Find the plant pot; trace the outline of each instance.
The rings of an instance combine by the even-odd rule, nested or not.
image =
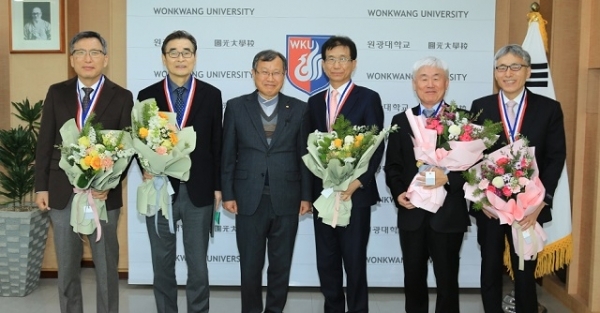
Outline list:
[[[25,296],[32,292],[39,285],[40,273],[47,239],[49,219],[47,213],[36,209],[31,211],[25,212],[0,211],[0,296]]]

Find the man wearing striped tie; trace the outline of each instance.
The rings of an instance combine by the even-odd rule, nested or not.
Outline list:
[[[83,125],[88,117],[93,113],[95,123],[100,123],[104,129],[119,130],[131,125],[131,114],[133,99],[131,92],[112,82],[102,73],[108,62],[107,43],[101,35],[92,31],[85,31],[77,34],[70,40],[70,63],[78,77],[50,86],[45,100],[36,152],[35,177],[36,203],[41,210],[49,210],[48,214],[53,226],[58,269],[58,282],[60,310],[64,313],[83,313],[83,300],[80,275],[83,250],[82,238],[75,232],[70,224],[73,189],[65,173],[59,166],[61,151],[55,147],[63,142],[59,129],[70,119],[75,118],[78,125]],[[108,219],[100,221],[102,235],[99,241],[89,239],[97,280],[96,312],[119,312],[118,271],[119,249],[117,226],[122,205],[122,189],[120,184],[110,191],[91,191],[94,198],[106,201]],[[96,231],[87,237],[96,239]]]

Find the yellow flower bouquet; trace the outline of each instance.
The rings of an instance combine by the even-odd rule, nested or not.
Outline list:
[[[346,226],[349,224],[352,201],[340,201],[340,193],[348,188],[349,184],[367,171],[370,159],[378,147],[389,133],[397,130],[397,125],[379,130],[374,126],[354,126],[340,114],[332,128],[333,132],[323,133],[316,131],[308,135],[308,153],[302,157],[305,164],[312,173],[323,180],[323,192],[313,205],[319,211],[319,215],[324,223],[333,227],[340,226]]]
[[[147,216],[155,216],[160,209],[163,215],[168,219],[172,216],[172,199],[173,189],[168,180],[168,176],[184,181],[189,179],[191,164],[190,153],[195,149],[196,141],[196,134],[193,127],[186,127],[180,130],[176,126],[176,114],[172,112],[160,112],[154,98],[134,103],[132,114],[132,132],[133,144],[143,170],[153,175],[153,179],[144,181],[137,189],[137,209],[140,214]],[[172,223],[169,223],[171,232],[174,232]]]
[[[94,115],[90,115],[83,128],[79,129],[74,118],[67,121],[61,128],[62,144],[58,147],[61,151],[61,159],[58,166],[64,170],[70,182],[74,187],[75,194],[72,202],[70,223],[75,232],[87,235],[91,234],[97,229],[96,241],[100,240],[101,234],[100,219],[107,221],[106,206],[105,201],[92,198],[91,189],[103,191],[115,188],[120,181],[121,176],[127,167],[134,153],[132,146],[131,138],[123,130],[102,130],[101,125],[93,123]]]

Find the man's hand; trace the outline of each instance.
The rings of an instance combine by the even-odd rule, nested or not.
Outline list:
[[[237,204],[235,200],[231,200],[227,201],[224,201],[223,204],[224,209],[234,214],[236,214],[238,213],[238,209]]]
[[[107,200],[107,195],[108,197],[109,190],[102,191],[98,191],[98,190],[93,189],[91,190],[92,196],[93,198],[99,200],[103,200],[103,201]]]
[[[490,219],[497,219],[499,218],[485,209],[482,209],[483,213]]]
[[[48,191],[42,191],[36,193],[36,198],[35,202],[39,209],[42,211],[50,210],[50,208],[48,206]]]
[[[537,219],[541,211],[546,205],[546,203],[542,202],[535,211],[531,213],[532,214],[526,216],[520,221],[518,221],[519,225],[521,226],[523,231],[527,230],[530,227],[532,227],[536,225],[537,221]]]
[[[346,201],[350,200],[352,195],[357,189],[361,187],[362,184],[361,183],[358,179],[356,179],[350,183],[347,189],[340,194],[340,198],[342,201]]]
[[[397,200],[400,205],[408,209],[412,209],[416,208],[410,201],[406,196],[406,192],[403,192],[398,196]]]
[[[214,191],[215,202],[215,211],[218,211],[218,209],[221,203],[222,199],[222,195],[221,191]]]
[[[144,170],[143,173],[143,181],[145,181],[153,179],[154,176],[150,173]]]
[[[431,169],[427,170],[427,171],[434,172],[435,174],[435,184],[433,185],[425,185],[425,176],[426,171],[425,171],[419,172],[420,176],[418,178],[417,176],[417,181],[422,185],[424,189],[434,189],[438,187],[440,187],[447,183],[449,181],[448,177],[442,169],[437,167],[432,167]]]
[[[299,211],[299,215],[303,215],[307,213],[312,213],[312,205],[310,201],[301,201],[300,209]]]

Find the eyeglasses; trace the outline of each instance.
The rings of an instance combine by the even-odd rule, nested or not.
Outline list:
[[[325,58],[324,63],[328,65],[333,65],[337,62],[341,63],[339,64],[341,65],[345,65],[350,62],[354,60],[353,59],[345,57],[336,58],[332,57],[330,57],[326,59]]]
[[[276,72],[260,71],[256,71],[255,69],[255,73],[264,78],[266,78],[270,76],[273,76],[273,78],[278,79],[283,77],[284,73],[282,72]]]
[[[496,71],[501,72],[506,72],[510,67],[510,70],[515,72],[521,70],[521,68],[525,67],[526,68],[530,66],[523,64],[512,63],[514,64],[506,65],[499,65],[495,67]]]
[[[172,50],[166,53],[171,58],[177,58],[181,55],[184,58],[191,58],[194,54],[194,53],[188,50],[185,50],[180,52],[175,50]]]
[[[93,58],[97,58],[102,56],[106,54],[103,51],[99,50],[89,50],[89,51],[78,49],[80,50],[75,50],[72,52],[72,56],[79,59],[85,58],[86,55],[88,55]]]

